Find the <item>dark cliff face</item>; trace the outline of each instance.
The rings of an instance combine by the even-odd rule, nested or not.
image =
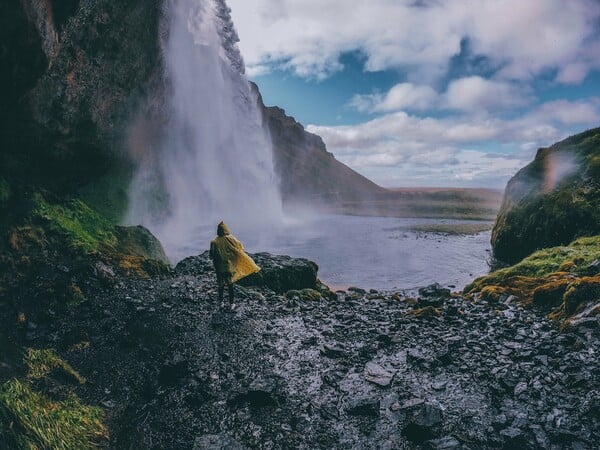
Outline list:
[[[124,144],[133,116],[160,83],[159,21],[161,12],[160,0],[144,2],[133,0],[114,2],[106,0],[87,2],[50,0],[38,2],[27,0],[10,0],[2,5],[0,40],[1,75],[0,98],[2,102],[0,139],[1,143],[2,175],[9,178],[20,178],[53,190],[70,191],[84,185],[128,160]]]
[[[530,254],[537,249],[567,244],[577,237],[600,234],[600,127],[573,136],[544,149],[539,150],[533,162],[522,169],[510,180],[507,186],[503,203],[492,234],[492,242],[495,256],[499,259],[510,263],[515,262]]]
[[[161,49],[163,0],[137,0],[81,2],[77,0],[9,0],[0,6],[0,182],[16,187],[22,184],[43,188],[61,194],[75,194],[117,221],[126,207],[128,185],[137,161],[159,140],[166,124],[165,111],[166,86]],[[284,200],[324,201],[346,199],[356,200],[384,190],[338,161],[328,152],[321,138],[304,130],[303,126],[276,107],[265,107],[259,94],[259,103],[274,144],[274,160]]]
[[[276,171],[280,179],[280,185],[283,199],[287,201],[327,201],[345,199],[355,199],[383,193],[385,190],[339,161],[328,151],[321,137],[305,130],[302,124],[286,114],[284,110],[275,106],[266,108],[259,94],[259,105],[263,112],[265,122],[271,135],[274,149],[274,160]],[[253,84],[253,88],[258,91],[258,87]]]

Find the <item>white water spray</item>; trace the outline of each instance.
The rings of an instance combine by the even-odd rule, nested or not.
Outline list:
[[[171,0],[167,11],[168,35],[163,49],[168,87],[167,125],[157,149],[144,157],[132,184],[127,222],[143,224],[159,237],[172,261],[205,250],[215,232],[217,223],[222,220],[229,224],[233,232],[251,245],[259,243],[281,219],[281,202],[274,170],[272,143],[262,121],[262,115],[257,103],[257,97],[244,75],[244,65],[236,44],[237,36],[224,0]]]

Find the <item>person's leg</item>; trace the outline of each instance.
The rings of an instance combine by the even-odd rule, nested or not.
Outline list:
[[[229,302],[232,303],[234,302],[234,288],[232,283],[231,283],[229,284],[228,284]]]

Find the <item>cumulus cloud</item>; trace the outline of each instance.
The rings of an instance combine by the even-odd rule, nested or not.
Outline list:
[[[361,112],[377,113],[407,110],[417,110],[422,111],[434,108],[454,110],[466,112],[496,112],[526,105],[533,99],[527,87],[504,81],[488,80],[478,76],[470,76],[451,81],[445,93],[439,94],[429,86],[410,83],[400,83],[392,87],[387,93],[363,94],[354,95],[349,102],[350,106]]]
[[[386,112],[407,109],[424,110],[430,108],[436,103],[438,95],[434,89],[429,86],[419,85],[415,85],[411,83],[399,83],[391,88],[386,94],[356,95],[348,103],[359,111],[366,112]]]
[[[525,105],[529,102],[529,96],[523,88],[519,87],[514,84],[500,81],[488,80],[478,76],[472,76],[455,80],[450,83],[444,98],[445,106],[451,109],[466,111],[475,111],[505,109],[519,107]]]
[[[600,118],[600,98],[593,98],[586,102],[553,101],[545,103],[523,115],[509,119],[500,119],[477,115],[464,115],[439,118],[411,115],[404,111],[389,113],[357,125],[327,126],[308,125],[307,130],[322,136],[329,149],[343,162],[389,186],[405,184],[409,182],[420,183],[427,179],[430,184],[441,177],[445,182],[459,184],[475,180],[500,187],[521,167],[531,160],[535,149],[549,145],[565,137],[564,125],[575,125],[594,126]]]
[[[308,79],[323,79],[344,68],[340,58],[345,53],[356,52],[364,57],[364,71],[396,70],[403,77],[388,92],[362,93],[352,96],[347,105],[358,111],[375,115],[372,120],[354,125],[334,126],[307,126],[309,130],[322,136],[329,148],[340,160],[379,182],[389,185],[428,184],[437,179],[444,180],[436,184],[488,183],[501,187],[512,174],[530,160],[536,148],[548,145],[570,134],[574,126],[596,126],[600,121],[600,100],[596,98],[579,101],[557,100],[541,104],[534,94],[540,76],[552,83],[568,85],[582,83],[590,71],[600,69],[600,2],[596,0],[464,0],[458,1],[362,0],[228,0],[241,41],[240,46],[250,76],[260,75],[276,68],[287,70]]]
[[[559,100],[548,102],[540,106],[534,114],[540,121],[556,122],[564,125],[585,124],[596,124],[600,122],[600,115],[598,109],[600,102],[600,97],[596,97],[585,101],[575,101]]]
[[[411,0],[373,0],[366,2],[358,0],[256,0],[228,0],[241,40],[240,47],[248,66],[284,66],[305,77],[324,77],[342,68],[338,58],[344,52],[359,51],[366,56],[365,69],[370,71],[400,68],[409,69],[414,79],[434,78],[444,74],[451,58],[460,53],[462,40],[468,39],[474,55],[484,56],[501,68],[500,76],[507,79],[527,80],[547,70],[558,70],[557,82],[572,83],[581,80],[598,61],[588,49],[598,47],[597,21],[600,17],[600,4],[595,0],[470,0],[446,2],[415,2]]]

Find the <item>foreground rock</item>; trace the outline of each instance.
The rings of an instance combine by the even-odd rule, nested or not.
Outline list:
[[[292,290],[315,289],[320,288],[320,283],[317,278],[318,267],[314,262],[300,258],[293,258],[283,255],[273,255],[266,253],[259,253],[250,255],[257,264],[261,267],[261,271],[240,281],[242,286],[251,286],[266,287],[278,293],[284,293]],[[207,251],[198,256],[185,258],[176,267],[176,272],[180,274],[195,275],[204,275],[213,271],[213,267]]]
[[[179,267],[176,274],[145,280],[118,280],[115,286],[97,291],[96,295],[63,317],[52,320],[31,317],[38,325],[30,345],[42,348],[53,347],[89,381],[73,388],[87,404],[104,405],[113,448],[377,448],[390,449],[593,448],[600,440],[600,363],[597,357],[600,340],[598,328],[582,328],[561,334],[544,318],[511,302],[468,302],[437,289],[429,289],[446,299],[436,307],[438,315],[421,317],[410,312],[421,306],[397,293],[381,293],[375,298],[357,290],[339,295],[338,300],[293,300],[266,287],[248,288],[236,287],[237,311],[221,311],[216,304],[216,284],[208,261],[198,257],[188,273]]]

